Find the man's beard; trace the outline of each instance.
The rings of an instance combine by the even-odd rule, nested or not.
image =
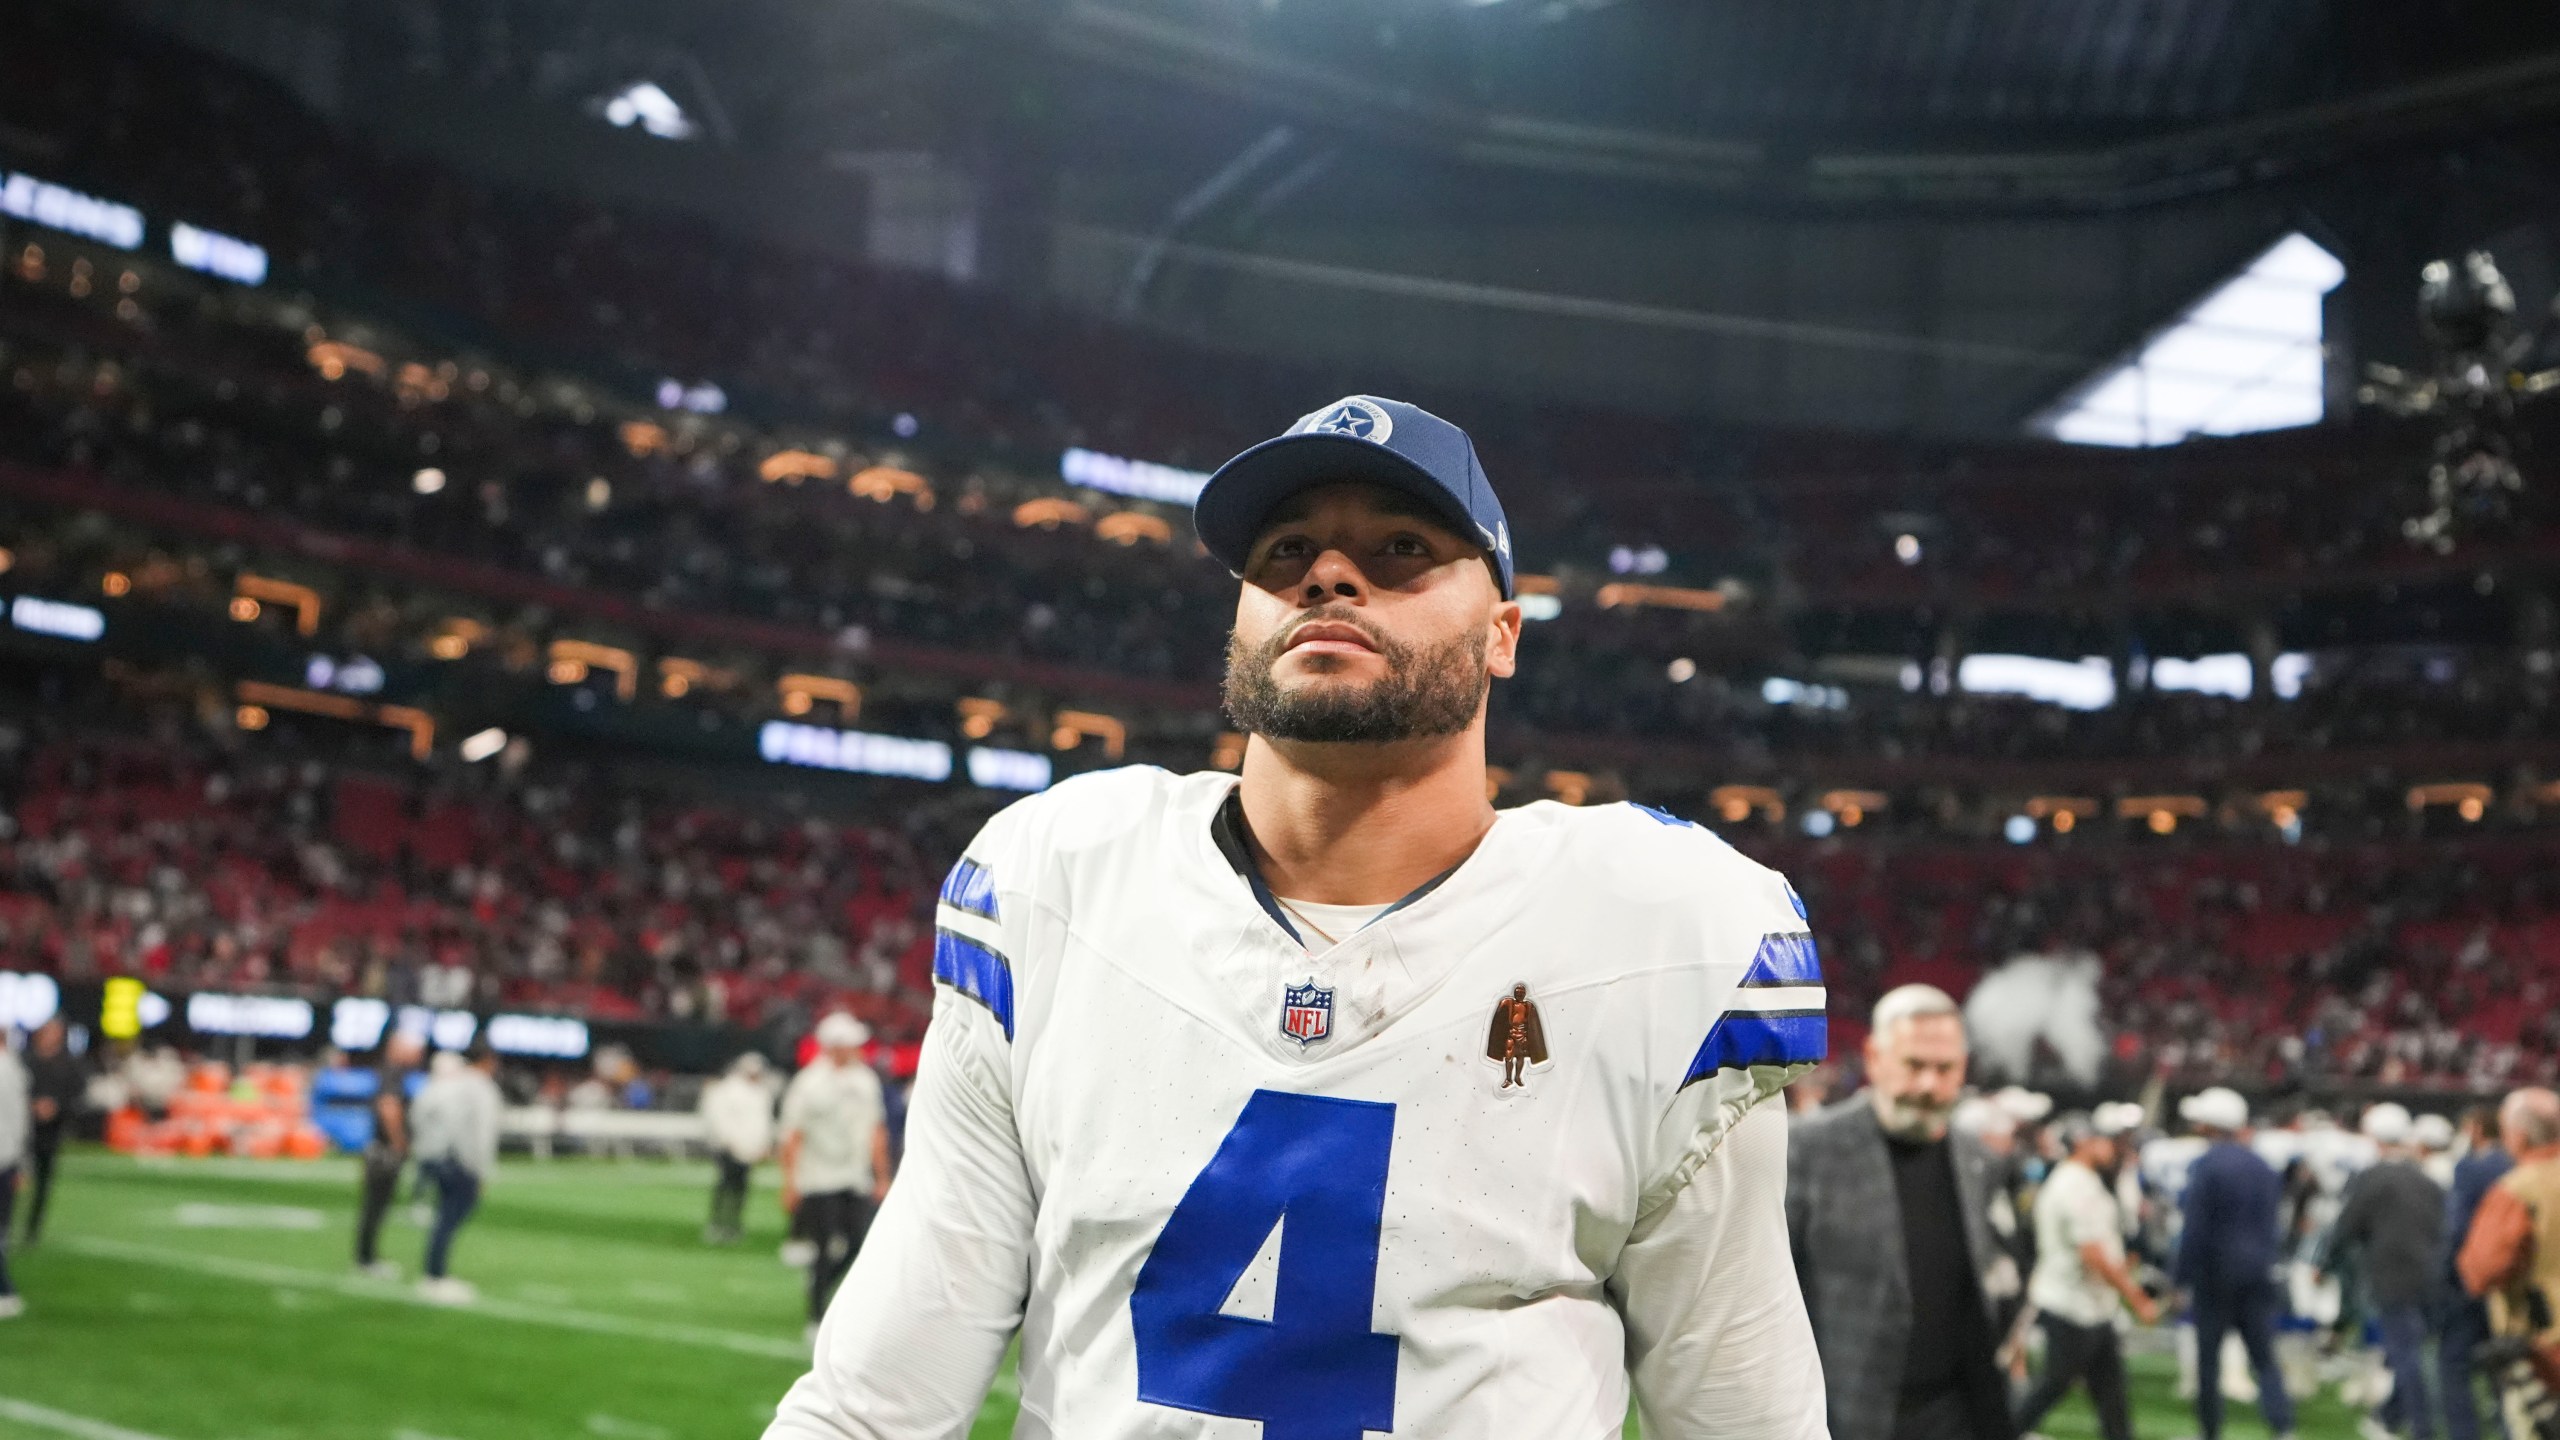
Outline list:
[[[1316,743],[1388,743],[1460,734],[1476,721],[1488,688],[1486,636],[1475,630],[1422,650],[1394,640],[1348,613],[1318,612],[1300,618],[1250,650],[1231,632],[1222,696],[1227,713],[1240,730],[1274,740]],[[1289,639],[1302,625],[1318,621],[1343,623],[1358,629],[1386,662],[1386,675],[1362,686],[1314,682],[1284,691],[1272,673]]]
[[[1944,1136],[1953,1108],[1921,1096],[1905,1096],[1880,1100],[1876,1108],[1880,1126],[1890,1137],[1909,1141],[1934,1141]]]

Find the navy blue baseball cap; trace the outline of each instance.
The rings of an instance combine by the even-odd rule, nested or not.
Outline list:
[[[1208,480],[1195,501],[1195,529],[1206,550],[1233,572],[1242,573],[1255,539],[1272,513],[1293,494],[1316,485],[1347,482],[1374,483],[1412,497],[1443,518],[1455,534],[1480,544],[1490,557],[1503,597],[1514,598],[1514,555],[1505,517],[1468,436],[1461,428],[1413,405],[1373,396],[1354,394],[1302,417],[1281,436],[1259,443],[1226,462]]]

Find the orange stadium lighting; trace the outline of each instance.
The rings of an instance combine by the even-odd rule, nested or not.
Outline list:
[[[1173,527],[1160,517],[1137,511],[1120,511],[1104,517],[1095,526],[1096,537],[1126,547],[1143,542],[1169,546],[1173,539]]]
[[[305,638],[316,634],[321,619],[322,601],[317,591],[305,585],[253,574],[244,573],[237,577],[232,612],[235,618],[245,621],[257,618],[259,602],[291,606],[296,613],[296,632]],[[242,599],[248,601],[247,613],[243,613]]]
[[[837,705],[842,720],[849,722],[858,718],[861,712],[863,698],[861,689],[851,681],[831,676],[796,673],[781,676],[777,682],[781,705],[786,714],[800,716],[809,714],[817,701],[824,700]]]
[[[1718,591],[1683,587],[1618,582],[1601,586],[1594,596],[1600,608],[1673,608],[1705,613],[1719,612],[1726,607],[1726,597]]]
[[[1097,712],[1063,709],[1053,715],[1052,745],[1056,750],[1076,749],[1087,738],[1100,740],[1108,757],[1120,759],[1125,752],[1126,728],[1123,722],[1111,716]]]
[[[1019,528],[1036,528],[1053,531],[1065,525],[1082,525],[1091,521],[1090,511],[1073,501],[1055,497],[1048,497],[1028,501],[1016,506],[1012,514],[1013,523]]]
[[[1750,819],[1756,814],[1773,823],[1785,820],[1786,809],[1783,799],[1776,790],[1763,786],[1730,784],[1718,787],[1709,794],[1709,804],[1728,823],[1741,823]]]
[[[853,475],[848,482],[848,491],[856,497],[886,503],[901,495],[909,496],[918,510],[931,510],[935,502],[934,492],[929,482],[918,473],[890,466],[872,466]]]
[[[974,740],[985,740],[1009,714],[1007,707],[998,701],[979,697],[965,697],[955,701],[955,708],[961,718],[960,728],[965,737]]]
[[[759,463],[758,472],[764,482],[798,484],[808,480],[832,480],[838,474],[838,464],[833,458],[816,452],[800,449],[788,449],[769,455]]]
[[[549,674],[554,683],[573,684],[583,681],[590,670],[604,670],[616,675],[616,697],[627,702],[635,697],[639,665],[636,657],[630,650],[579,640],[557,640],[549,646]]]

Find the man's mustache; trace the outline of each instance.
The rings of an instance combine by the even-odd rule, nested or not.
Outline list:
[[[1298,633],[1309,626],[1317,624],[1338,624],[1357,630],[1372,648],[1385,655],[1389,650],[1389,642],[1369,621],[1346,608],[1327,608],[1310,612],[1300,617],[1275,635],[1264,647],[1265,660],[1274,659],[1289,647]]]

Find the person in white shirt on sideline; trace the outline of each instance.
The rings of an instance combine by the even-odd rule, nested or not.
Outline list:
[[[0,1028],[0,1321],[24,1314],[24,1302],[15,1289],[7,1263],[17,1187],[28,1150],[32,1122],[29,1073],[7,1041],[7,1032]]]
[[[1018,1440],[1184,1440],[1189,1437],[1616,1440],[1633,1403],[1654,1440],[1822,1440],[1825,1382],[1788,1247],[1784,1086],[1826,1055],[1826,998],[1803,906],[1784,881],[1699,826],[1635,804],[1494,806],[1485,753],[1488,692],[1523,661],[1512,533],[1467,435],[1404,402],[1357,394],[1320,409],[1220,468],[1194,504],[1201,544],[1240,579],[1223,697],[1244,742],[1239,773],[1131,767],[1078,776],[1006,808],[969,845],[938,897],[934,1014],[924,1044],[900,1177],[766,1440],[941,1440],[967,1432],[1010,1345],[1020,1339]]]
[[[2069,1155],[2044,1181],[2034,1206],[2039,1255],[2027,1291],[2047,1340],[2045,1368],[2019,1406],[2018,1429],[2029,1433],[2075,1383],[2085,1382],[2105,1440],[2133,1440],[2122,1347],[2115,1327],[2122,1307],[2129,1305],[2142,1324],[2157,1320],[2157,1305],[2134,1279],[2125,1258],[2123,1213],[2107,1176],[2117,1162],[2117,1140],[2080,1114],[2056,1121],[2055,1132]]]
[[[791,1079],[781,1104],[780,1131],[783,1209],[795,1219],[798,1233],[817,1248],[809,1268],[808,1325],[812,1338],[830,1300],[862,1247],[891,1178],[884,1088],[860,1052],[870,1039],[869,1028],[849,1014],[831,1013],[817,1027],[820,1055]]]
[[[452,1245],[461,1227],[471,1217],[496,1166],[502,1101],[495,1079],[496,1057],[483,1041],[476,1045],[469,1059],[449,1050],[434,1056],[429,1077],[412,1108],[413,1149],[421,1172],[435,1185],[437,1197],[419,1290],[425,1298],[439,1303],[460,1304],[476,1299],[476,1289],[448,1273]]]
[[[704,1087],[698,1109],[718,1169],[705,1243],[730,1245],[742,1237],[741,1219],[753,1168],[771,1154],[775,1127],[773,1093],[768,1084],[768,1070],[763,1056],[751,1050],[735,1058],[725,1074]]]

